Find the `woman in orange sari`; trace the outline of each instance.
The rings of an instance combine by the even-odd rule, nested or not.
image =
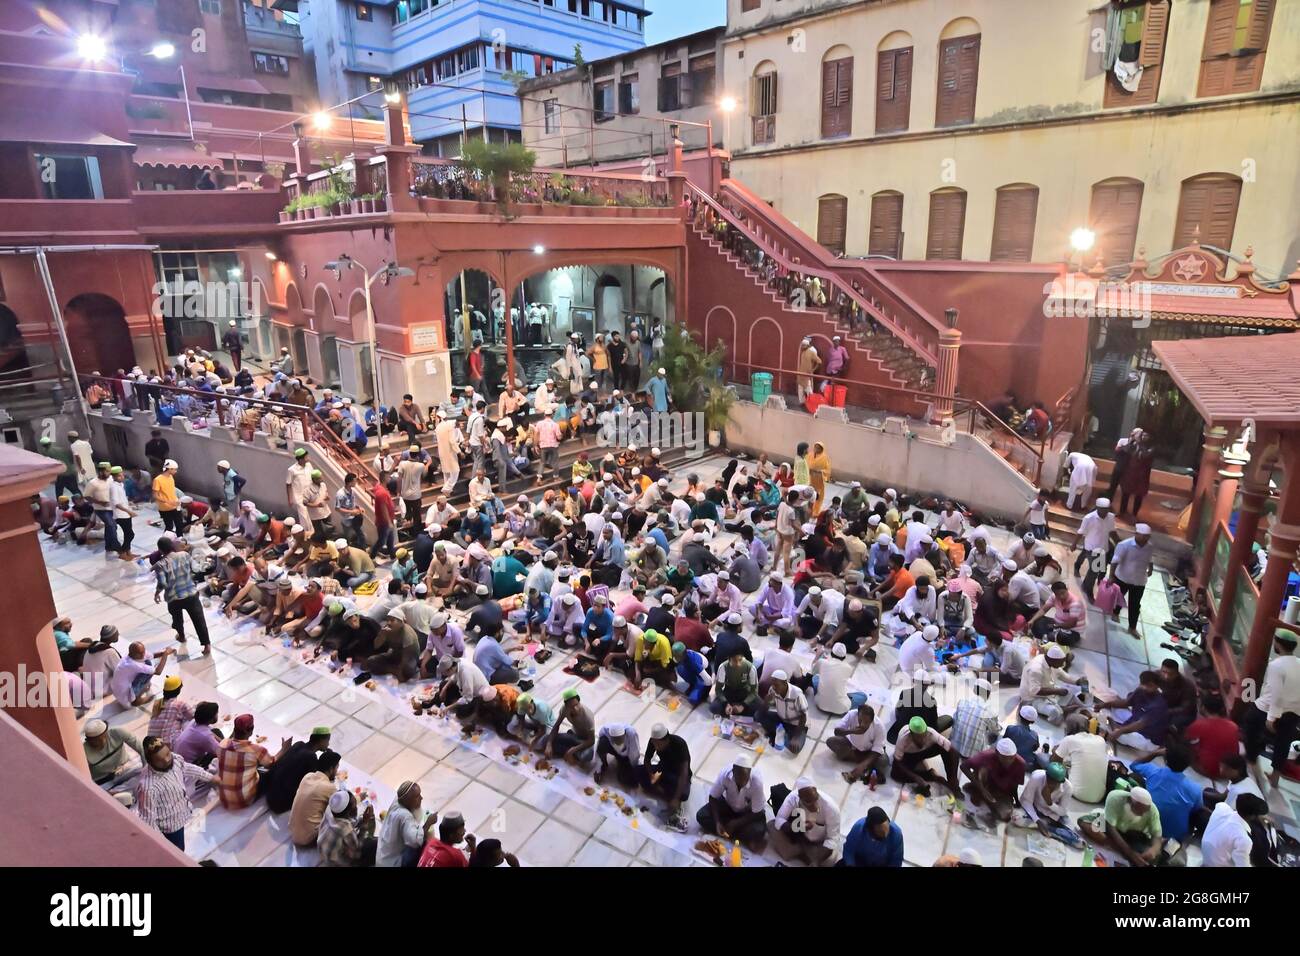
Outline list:
[[[830,481],[831,464],[823,444],[819,442],[814,442],[811,453],[808,457],[807,462],[810,484],[816,493],[813,511],[814,515],[820,514],[824,501],[826,484]]]

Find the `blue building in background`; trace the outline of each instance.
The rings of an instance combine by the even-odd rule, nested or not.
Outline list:
[[[413,137],[435,155],[457,156],[462,133],[479,133],[486,126],[490,140],[521,140],[521,112],[515,85],[519,80],[553,73],[573,66],[579,51],[585,62],[641,48],[644,44],[645,0],[309,0],[302,0],[299,13],[307,51],[314,61],[321,102],[327,106],[347,101],[373,90],[378,93],[353,107],[355,116],[378,117],[385,83],[394,82],[405,93]]]

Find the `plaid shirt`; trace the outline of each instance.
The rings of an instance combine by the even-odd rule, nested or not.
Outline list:
[[[258,775],[257,770],[260,765],[269,765],[271,760],[266,749],[250,741],[232,738],[222,742],[217,757],[217,781],[220,804],[227,809],[241,809],[250,805],[256,800],[258,792]]]
[[[985,749],[1001,735],[1001,727],[993,712],[986,703],[975,697],[969,697],[959,702],[954,711],[954,721],[951,739],[952,744],[959,754],[968,758]]]
[[[145,823],[155,827],[164,833],[171,833],[184,828],[192,813],[188,789],[200,783],[210,783],[214,778],[210,773],[175,756],[171,768],[166,771],[158,771],[146,764],[137,783],[135,794],[137,813]]]
[[[160,560],[155,567],[155,574],[158,587],[163,593],[166,602],[184,600],[197,594],[198,588],[193,576],[190,555],[184,552],[173,552]]]
[[[191,706],[178,698],[162,701],[161,709],[152,717],[148,726],[147,735],[157,737],[172,746],[184,727],[193,717],[194,713]]]
[[[359,865],[362,852],[361,838],[355,821],[335,818],[332,825],[322,825],[318,832],[317,847],[320,853],[321,865],[333,867],[353,867]]]

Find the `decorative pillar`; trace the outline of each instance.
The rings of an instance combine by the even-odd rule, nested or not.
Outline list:
[[[1256,694],[1260,688],[1271,650],[1273,634],[1278,625],[1279,613],[1289,574],[1294,565],[1300,542],[1300,525],[1275,522],[1269,528],[1268,562],[1260,582],[1260,593],[1255,615],[1243,655],[1241,680],[1253,680]]]
[[[1257,535],[1262,507],[1268,496],[1268,474],[1266,470],[1262,477],[1250,475],[1241,487],[1241,505],[1238,515],[1236,528],[1228,558],[1222,593],[1217,606],[1213,627],[1212,644],[1218,645],[1224,641],[1231,624],[1231,610],[1235,597],[1240,568],[1245,567]]]
[[[505,322],[506,338],[505,345],[506,367],[506,385],[514,382],[515,359],[514,354],[513,327],[514,323],[511,318],[511,311],[514,301],[514,281],[509,268],[509,252],[502,250],[499,254],[501,280],[505,297]],[[521,315],[526,321],[526,316],[521,310]]]
[[[72,708],[57,698],[66,688],[61,679],[63,671],[51,625],[57,613],[30,505],[30,496],[43,490],[63,468],[59,463],[12,445],[0,445],[0,561],[7,570],[5,584],[0,590],[0,618],[5,622],[4,639],[0,641],[0,670],[11,680],[17,706],[6,707],[6,713],[88,778],[89,773]],[[94,622],[83,622],[93,631]]]
[[[1227,430],[1223,426],[1211,425],[1204,429],[1202,454],[1194,484],[1186,537],[1187,542],[1194,544],[1200,525],[1205,505],[1205,499],[1213,486],[1219,459],[1228,435]]]
[[[952,417],[958,376],[958,362],[961,339],[961,331],[957,328],[958,318],[958,309],[949,308],[944,311],[948,327],[939,333],[938,366],[936,371],[935,390],[939,397],[935,403],[932,420],[936,424]]]
[[[311,151],[309,141],[304,134],[304,129],[301,122],[293,123],[293,129],[295,136],[293,146],[295,165],[295,172],[292,178],[299,184],[299,195],[304,195],[306,188],[306,180],[311,171]]]
[[[1230,448],[1221,453],[1221,467],[1217,473],[1218,485],[1215,492],[1214,511],[1211,524],[1214,529],[1221,523],[1226,523],[1231,515],[1239,486],[1244,474],[1243,469],[1249,458]],[[1216,538],[1212,535],[1199,566],[1197,576],[1201,586],[1208,586],[1214,560]]]

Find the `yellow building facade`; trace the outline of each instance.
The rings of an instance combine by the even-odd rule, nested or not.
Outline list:
[[[1261,278],[1288,274],[1300,253],[1300,167],[1295,157],[1300,121],[1300,0],[880,0],[729,0],[722,89],[740,102],[723,129],[735,176],[827,246],[854,255],[973,260],[1058,261],[1067,257],[1073,230],[1089,226],[1097,236],[1086,262],[1126,263],[1142,248],[1152,258],[1193,238],[1241,257],[1252,246]]]

